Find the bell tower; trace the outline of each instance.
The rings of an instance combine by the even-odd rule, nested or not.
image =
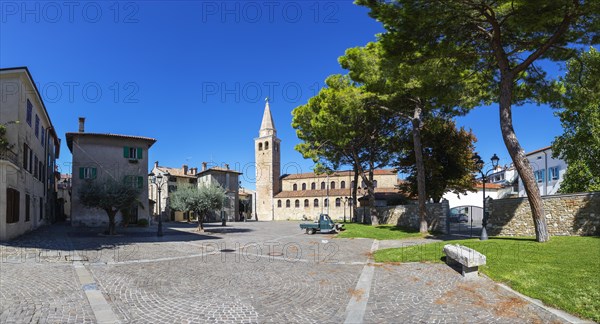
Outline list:
[[[256,186],[256,209],[258,220],[275,220],[275,213],[274,196],[280,192],[280,140],[277,135],[270,109],[268,98],[267,97],[262,120],[259,132],[259,137],[255,138],[255,152]]]

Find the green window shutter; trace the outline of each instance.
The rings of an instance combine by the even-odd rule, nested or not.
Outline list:
[[[142,155],[143,151],[142,153],[142,148],[137,148],[137,159],[142,159]]]
[[[84,179],[84,169],[85,168],[81,167],[79,169],[79,177],[80,179]]]
[[[91,177],[92,179],[96,179],[97,173],[97,168],[92,168],[91,170],[92,172]]]
[[[143,178],[142,176],[138,176],[137,179],[137,186],[139,189],[143,188]]]
[[[129,147],[125,147],[123,148],[124,158],[129,158]]]
[[[130,176],[126,175],[128,176],[124,176],[123,178],[123,182],[126,184],[129,184],[130,182]]]

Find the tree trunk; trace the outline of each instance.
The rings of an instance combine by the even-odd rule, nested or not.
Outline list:
[[[377,210],[375,207],[375,201],[373,175],[373,165],[371,165],[369,172],[369,181],[368,185],[369,199],[370,211],[371,225],[374,226],[378,226],[379,222]]]
[[[526,193],[530,204],[535,230],[537,242],[547,242],[549,238],[545,216],[544,208],[539,189],[533,175],[533,171],[527,158],[522,148],[519,143],[513,128],[511,107],[514,83],[513,78],[509,75],[503,74],[501,79],[500,88],[500,123],[504,142],[519,175],[523,182]]]
[[[424,234],[428,234],[428,226],[426,218],[426,199],[425,174],[425,170],[423,158],[421,138],[421,107],[417,105],[414,111],[414,115],[412,121],[414,150],[415,154],[417,174],[418,200],[418,206],[419,220],[420,224],[419,229],[420,233]]]
[[[200,232],[204,232],[203,224],[204,214],[205,213],[198,213],[198,227],[197,231]]]
[[[352,214],[353,219],[354,217],[354,222],[358,222],[357,209],[358,204],[357,203],[357,192],[359,175],[358,173],[358,169],[355,164],[353,168],[354,170],[354,180],[352,188],[352,209],[353,207]]]
[[[110,210],[106,210],[107,214],[108,214],[109,220],[108,235],[116,235],[116,226],[115,219],[117,211]]]

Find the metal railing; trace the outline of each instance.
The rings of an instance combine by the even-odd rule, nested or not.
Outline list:
[[[18,161],[17,154],[9,150],[5,151],[0,150],[0,160],[6,160],[11,162],[16,165],[18,165]]]

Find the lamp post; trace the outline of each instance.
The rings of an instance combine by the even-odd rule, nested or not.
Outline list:
[[[493,171],[497,168],[499,160],[498,156],[494,153],[491,159],[492,163],[492,168],[484,173],[483,169],[485,164],[485,163],[480,156],[476,154],[472,157],[475,162],[476,166],[482,177],[483,191],[483,211],[482,228],[480,238],[480,240],[487,240],[488,238],[487,232],[486,228],[488,219],[488,214],[486,210],[486,187],[487,177],[489,173]]]
[[[150,173],[149,175],[151,178],[151,183],[155,185],[156,185],[158,194],[158,225],[157,236],[162,237],[163,235],[162,219],[161,196],[162,187],[163,185],[168,183],[168,178],[170,175],[169,173],[154,175],[154,173]]]

